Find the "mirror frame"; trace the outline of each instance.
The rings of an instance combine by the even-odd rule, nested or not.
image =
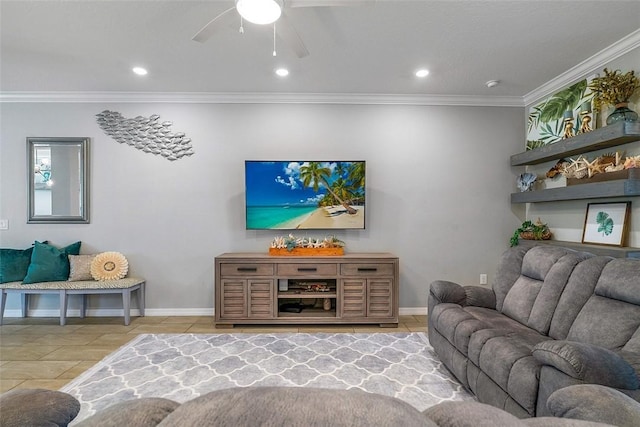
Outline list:
[[[28,224],[89,224],[89,198],[90,194],[89,189],[89,137],[27,137],[27,159],[28,163],[27,167],[28,199]],[[80,198],[80,215],[75,216],[73,215],[66,216],[58,215],[36,215],[35,212],[35,146],[44,144],[48,144],[52,146],[75,145],[80,145],[80,181],[81,185]]]

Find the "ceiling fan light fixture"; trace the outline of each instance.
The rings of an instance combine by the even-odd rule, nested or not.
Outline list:
[[[278,20],[282,12],[281,2],[276,0],[236,0],[236,7],[238,12],[242,17],[244,19],[252,23],[262,25],[270,24]]]
[[[135,74],[142,76],[143,76],[149,73],[148,72],[145,68],[137,66],[135,67],[133,67],[132,70]]]

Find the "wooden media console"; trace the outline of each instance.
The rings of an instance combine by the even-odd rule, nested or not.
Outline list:
[[[399,297],[399,259],[390,253],[351,253],[340,256],[272,256],[260,253],[224,253],[214,259],[215,291],[215,320],[217,328],[239,324],[377,324],[383,327],[394,327],[398,325]]]

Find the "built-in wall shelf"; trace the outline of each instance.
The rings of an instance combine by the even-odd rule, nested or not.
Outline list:
[[[511,166],[535,165],[552,160],[558,160],[569,156],[612,147],[633,142],[640,141],[640,122],[620,122],[593,131],[575,136],[564,140],[511,156]],[[638,174],[629,174],[628,179],[623,179],[600,182],[595,182],[541,190],[515,193],[511,193],[511,203],[529,203],[604,198],[640,196],[640,180]]]
[[[640,122],[619,122],[590,132],[577,135],[571,138],[520,153],[511,156],[511,166],[533,165],[560,159],[564,157],[613,147],[640,140]]]
[[[628,247],[618,247],[601,245],[585,244],[577,242],[573,242],[552,240],[519,240],[519,245],[528,247],[540,245],[552,245],[565,247],[580,251],[589,252],[599,256],[610,256],[616,258],[640,258],[640,248]]]
[[[627,197],[640,196],[640,179],[628,179],[626,180],[618,180],[576,185],[543,190],[513,193],[511,195],[511,203],[524,203],[547,202],[600,198]]]

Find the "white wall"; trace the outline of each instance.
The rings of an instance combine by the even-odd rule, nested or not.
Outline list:
[[[147,307],[154,313],[211,313],[213,305],[213,257],[227,251],[264,251],[277,232],[244,230],[244,159],[367,160],[367,229],[337,233],[347,244],[347,251],[388,251],[400,256],[400,307],[408,308],[426,307],[428,284],[435,279],[446,279],[469,284],[478,283],[479,273],[488,273],[491,280],[499,254],[506,249],[513,229],[523,221],[524,206],[510,204],[509,194],[514,191],[516,170],[509,167],[509,156],[522,150],[524,142],[523,108],[421,106],[282,104],[150,104],[2,103],[1,107],[0,218],[9,220],[10,230],[0,231],[1,247],[26,248],[36,239],[47,239],[59,247],[81,239],[83,254],[111,250],[123,252],[129,261],[131,274],[148,279]],[[78,136],[91,138],[90,159],[91,223],[87,225],[52,225],[26,224],[26,141],[28,136]],[[156,115],[173,122],[173,131],[184,131],[193,141],[195,155],[174,162],[117,143],[98,128],[94,115],[105,109],[117,111],[127,117]],[[115,296],[95,296],[89,300],[92,309],[122,307]],[[35,298],[31,309],[56,309],[57,298],[46,296]],[[10,297],[7,310],[18,308],[18,299]],[[311,234],[320,237],[327,233],[318,231]]]
[[[534,221],[539,218],[550,226],[554,239],[564,241],[581,242],[587,206],[588,203],[604,203],[626,201],[632,201],[627,246],[634,247],[640,247],[640,197],[623,197],[619,198],[596,199],[528,204],[527,217]],[[607,68],[611,70],[620,70],[624,73],[630,70],[635,70],[636,74],[640,73],[638,66],[640,62],[640,48],[636,48],[608,64]],[[640,142],[635,142],[617,147],[585,154],[587,158],[591,160],[606,152],[623,152],[626,156],[640,155]],[[552,161],[529,169],[535,174],[544,175],[557,161]],[[635,111],[640,113],[640,91],[637,91],[632,99],[629,107]],[[599,126],[604,126],[606,117],[613,109],[611,108],[598,116]],[[538,101],[531,103],[537,105]]]

